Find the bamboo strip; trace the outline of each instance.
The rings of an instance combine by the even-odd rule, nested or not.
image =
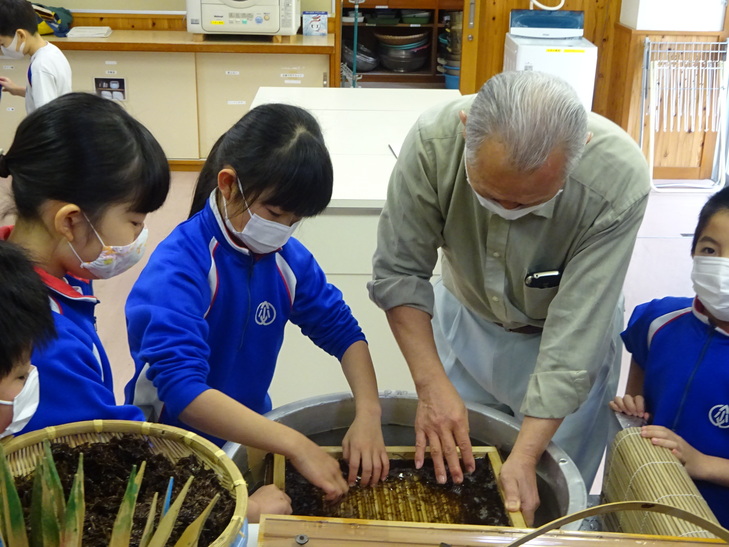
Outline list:
[[[679,460],[667,449],[655,446],[649,440],[640,436],[640,428],[627,428],[617,434],[609,451],[603,485],[603,496],[606,502],[614,502],[635,500],[661,503],[682,509],[717,524],[717,520]],[[605,526],[612,531],[681,537],[716,537],[696,525],[669,515],[652,512],[623,512],[606,515]]]

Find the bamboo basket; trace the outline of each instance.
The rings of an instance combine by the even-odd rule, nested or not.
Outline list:
[[[226,547],[238,543],[246,514],[248,497],[246,484],[239,470],[223,451],[213,443],[195,433],[178,428],[161,424],[120,420],[91,420],[50,427],[24,434],[6,441],[3,445],[10,468],[14,476],[24,476],[33,472],[43,453],[43,441],[47,439],[52,443],[65,443],[72,447],[87,443],[93,444],[107,442],[112,438],[127,435],[142,437],[148,441],[152,452],[166,457],[173,463],[184,457],[194,455],[207,467],[216,473],[223,487],[227,489],[235,499],[235,506],[232,519],[221,535],[212,543],[210,547]]]
[[[609,452],[603,484],[603,497],[605,502],[640,501],[659,503],[679,508],[718,525],[718,521],[699,492],[694,483],[677,457],[668,449],[653,445],[650,440],[640,436],[640,428],[633,427],[622,430],[616,435]],[[665,514],[656,513],[620,512],[605,516],[605,526],[609,531],[681,537],[716,537],[700,526]]]
[[[387,487],[381,484],[360,490],[354,495],[347,495],[341,502],[339,510],[342,514],[357,515],[357,518],[365,519],[427,523],[438,522],[448,524],[459,524],[460,509],[453,506],[452,502],[444,492],[425,487],[421,484],[409,482]],[[472,447],[474,458],[486,458],[498,483],[502,463],[498,451],[494,446]],[[286,459],[283,455],[273,454],[273,484],[285,492],[285,479]],[[415,447],[387,447],[388,459],[414,460]],[[522,512],[509,512],[504,509],[512,527],[519,528],[527,528]],[[342,447],[321,447],[336,459],[342,459]],[[499,482],[499,491],[502,506],[504,502],[504,495]]]

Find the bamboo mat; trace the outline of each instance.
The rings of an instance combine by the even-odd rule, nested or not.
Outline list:
[[[682,464],[670,450],[653,445],[650,440],[640,436],[640,427],[626,428],[617,434],[609,450],[603,485],[603,497],[606,502],[613,502],[633,500],[660,503],[683,509],[714,523],[719,524]],[[605,526],[609,531],[642,534],[711,538],[716,537],[698,526],[677,518],[657,513],[621,512],[605,516]]]

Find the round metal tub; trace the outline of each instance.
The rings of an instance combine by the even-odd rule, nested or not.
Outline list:
[[[269,412],[266,417],[286,425],[304,434],[321,446],[339,446],[354,417],[354,402],[350,393],[337,393],[309,398],[282,406]],[[535,527],[562,516],[587,508],[587,494],[584,482],[576,466],[565,452],[551,442],[537,466],[537,478],[541,504],[535,518]],[[512,417],[483,405],[467,402],[472,445],[492,445],[498,447],[504,460],[513,446],[519,430],[519,422]],[[412,392],[388,392],[380,393],[384,439],[387,446],[414,446],[415,438],[413,426],[417,407],[417,398]],[[249,470],[248,457],[245,448],[238,444],[228,442],[222,448],[233,460],[244,474]],[[563,528],[577,530],[581,523],[576,521]]]

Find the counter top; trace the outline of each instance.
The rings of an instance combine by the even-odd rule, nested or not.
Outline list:
[[[332,159],[334,171],[334,186],[330,207],[381,208],[385,202],[389,179],[403,140],[421,113],[434,105],[460,97],[460,91],[447,89],[347,88],[261,87],[251,104],[251,108],[265,103],[280,102],[297,105],[312,112],[319,122]]]
[[[244,53],[273,53],[330,54],[334,52],[335,41],[333,33],[326,36],[306,36],[300,35],[275,37],[267,36],[248,36],[243,37],[233,35],[197,35],[185,31],[159,30],[114,30],[110,36],[105,38],[60,38],[53,35],[43,36],[49,41],[55,44],[62,50],[175,52]],[[201,36],[205,39],[198,41]]]

